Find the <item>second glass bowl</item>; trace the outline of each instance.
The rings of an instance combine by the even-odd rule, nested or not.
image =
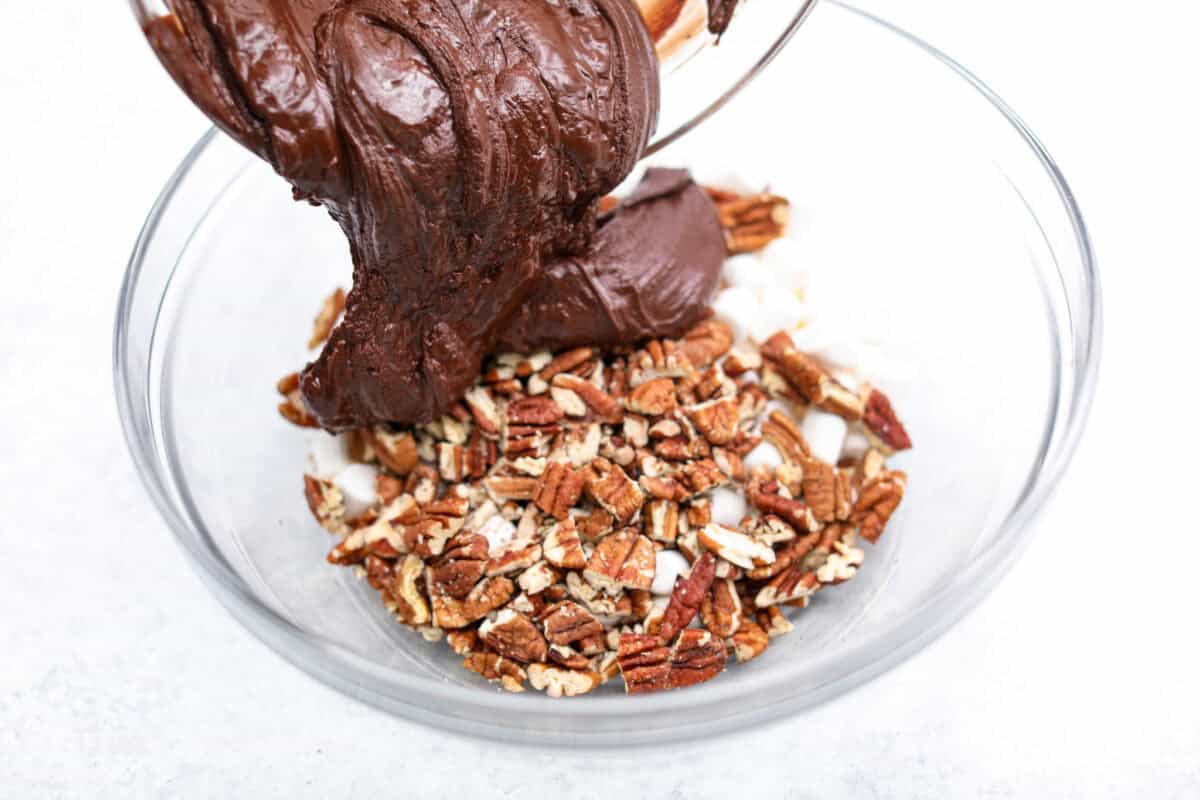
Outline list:
[[[272,171],[221,135],[206,135],[166,187],[137,244],[119,304],[115,344],[116,391],[131,451],[153,500],[200,575],[235,616],[286,659],[357,698],[415,720],[481,735],[546,744],[637,744],[708,735],[796,712],[874,676],[924,645],[968,610],[1010,567],[1031,536],[1031,523],[1067,464],[1085,421],[1094,385],[1100,330],[1099,287],[1086,230],[1071,193],[1048,155],[1010,110],[966,71],[924,43],[848,6],[826,2],[776,64],[713,120],[654,158],[659,163],[692,166],[702,178],[733,174],[791,197],[799,252],[813,277],[812,302],[850,323],[881,332],[894,359],[887,389],[909,428],[917,448],[895,463],[911,476],[906,501],[855,581],[822,593],[757,660],[689,690],[629,698],[615,684],[586,697],[560,700],[500,692],[464,670],[444,644],[433,645],[391,622],[368,587],[323,560],[330,541],[314,524],[300,494],[306,439],[275,415],[274,380],[300,366],[312,313],[332,286],[348,283],[348,256],[339,231],[320,211],[292,202],[288,188]]]

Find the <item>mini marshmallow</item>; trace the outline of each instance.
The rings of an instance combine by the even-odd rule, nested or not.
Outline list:
[[[763,260],[752,254],[741,254],[727,258],[723,265],[721,275],[723,280],[732,287],[740,287],[755,290],[772,285],[775,280],[775,274]]]
[[[824,462],[837,465],[848,431],[847,423],[839,416],[812,407],[804,416],[800,426],[801,433],[809,445],[812,456]]]
[[[684,556],[676,550],[658,550],[656,556],[655,575],[650,590],[652,594],[660,596],[671,595],[677,577],[686,572],[691,566]]]
[[[741,492],[728,488],[723,487],[713,490],[710,497],[711,501],[711,517],[713,522],[736,529],[747,511],[747,504]]]
[[[713,304],[713,310],[716,318],[730,327],[734,337],[735,344],[745,341],[747,333],[747,321],[753,319],[758,305],[758,301],[754,291],[745,287],[730,287],[719,292]]]
[[[746,324],[749,335],[758,342],[766,341],[771,335],[781,330],[791,331],[797,327],[805,317],[805,308],[794,292],[778,287],[759,289],[758,302],[746,318]]]
[[[772,283],[782,289],[792,292],[808,289],[810,284],[810,271],[803,266],[806,262],[800,251],[800,246],[795,240],[785,237],[772,241],[760,255],[761,266],[770,274]]]
[[[322,431],[312,431],[308,437],[310,463],[312,467],[312,474],[323,479],[330,479],[352,464],[348,454],[348,437],[344,435],[331,435]]]
[[[855,430],[848,433],[844,441],[840,456],[847,459],[858,461],[862,459],[871,448],[871,443],[865,434],[861,431]]]
[[[777,467],[783,463],[783,458],[775,447],[769,443],[764,441],[743,458],[744,467],[748,470],[758,467],[765,467],[773,471]]]
[[[347,517],[354,517],[363,513],[377,501],[376,468],[366,464],[351,464],[339,472],[334,480],[343,495]]]
[[[501,514],[497,513],[487,519],[479,529],[478,533],[487,539],[489,546],[489,552],[493,552],[506,545],[514,538],[516,531],[515,525],[504,518]]]

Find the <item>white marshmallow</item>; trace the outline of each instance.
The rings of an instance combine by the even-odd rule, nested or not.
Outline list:
[[[334,480],[343,495],[347,517],[353,517],[359,515],[375,504],[377,497],[376,477],[378,472],[375,467],[365,464],[351,464],[339,472]]]
[[[778,287],[759,289],[758,302],[750,315],[746,319],[746,325],[749,335],[757,341],[762,342],[778,331],[783,330],[792,331],[805,318],[805,308],[794,292]]]
[[[676,550],[658,550],[656,556],[655,575],[650,590],[655,595],[664,596],[672,593],[676,578],[687,571],[691,566],[683,555]]]
[[[310,464],[314,475],[324,479],[330,479],[352,464],[348,452],[348,435],[331,435],[321,431],[313,431],[308,436]]]
[[[728,488],[722,487],[711,491],[711,513],[712,521],[728,527],[736,528],[747,512],[747,504],[741,492]]]
[[[747,322],[754,318],[758,305],[758,301],[754,291],[745,287],[731,287],[719,292],[713,306],[715,317],[729,326],[732,331],[735,343],[745,342],[747,333]]]
[[[840,416],[813,408],[805,414],[800,426],[801,432],[808,444],[813,457],[825,462],[836,465],[843,448],[848,430],[846,422]]]
[[[854,430],[848,433],[844,441],[841,453],[841,457],[857,461],[862,459],[871,448],[871,443],[865,434],[861,431]]]
[[[744,467],[748,470],[758,467],[765,467],[773,471],[777,467],[783,463],[783,458],[774,446],[764,441],[748,454],[743,460]]]
[[[795,240],[785,237],[774,241],[760,254],[762,265],[770,275],[772,283],[781,288],[791,292],[808,289],[810,284],[810,271],[804,267],[805,260],[800,250],[800,246]]]
[[[741,287],[754,290],[769,286],[775,281],[775,276],[769,266],[756,256],[751,254],[742,254],[726,258],[722,268],[722,279],[732,287]]]
[[[486,520],[477,532],[487,539],[489,546],[489,552],[495,551],[505,546],[514,538],[516,531],[515,525],[504,518],[501,514],[497,513]]]

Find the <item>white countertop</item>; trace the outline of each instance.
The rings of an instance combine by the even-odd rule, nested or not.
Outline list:
[[[7,551],[0,578],[0,797],[213,797],[444,796],[717,797],[754,790],[763,797],[1129,797],[1151,790],[1157,798],[1196,797],[1200,789],[1200,648],[1195,610],[1200,531],[1194,515],[1197,337],[1192,329],[1200,283],[1196,245],[1199,125],[1195,101],[1197,12],[1163,0],[1125,9],[1081,0],[1006,5],[972,0],[869,0],[868,7],[914,29],[966,62],[1017,108],[1060,161],[1092,227],[1103,271],[1107,328],[1101,384],[1089,433],[1026,555],[990,598],[940,640],[892,672],[820,708],[759,731],[665,750],[532,753],[430,730],[377,712],[328,689],[275,656],[226,614],[189,569],[137,481],[118,428],[110,381],[110,326],[122,270],[141,221],[162,183],[205,125],[162,73],[121,3],[11,3],[0,30],[0,180],[0,297],[0,382],[0,508]]]

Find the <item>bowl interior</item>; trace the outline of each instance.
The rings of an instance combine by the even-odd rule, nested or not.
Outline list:
[[[810,275],[811,334],[851,329],[883,344],[887,356],[874,369],[910,429],[917,448],[892,462],[909,473],[909,494],[855,581],[820,593],[808,609],[794,613],[795,633],[772,641],[765,655],[700,688],[655,697],[626,699],[616,682],[588,697],[556,702],[536,694],[502,695],[462,668],[444,644],[431,644],[391,621],[368,586],[323,560],[332,542],[311,520],[300,491],[308,446],[304,435],[277,417],[273,382],[311,356],[303,347],[319,302],[335,285],[349,286],[348,254],[340,232],[321,210],[292,202],[288,188],[270,169],[221,136],[205,139],[157,208],[136,255],[118,334],[118,383],[136,457],[176,533],[233,612],[286,655],[337,685],[401,713],[475,732],[535,738],[552,732],[575,741],[627,741],[729,727],[810,703],[883,668],[963,612],[1019,549],[1028,519],[1071,440],[1067,423],[1081,412],[1080,340],[1088,330],[1087,252],[1059,185],[1022,129],[972,83],[916,43],[853,10],[827,2],[774,65],[722,113],[653,159],[655,163],[690,166],[702,180],[767,185],[793,200],[793,239]]]

